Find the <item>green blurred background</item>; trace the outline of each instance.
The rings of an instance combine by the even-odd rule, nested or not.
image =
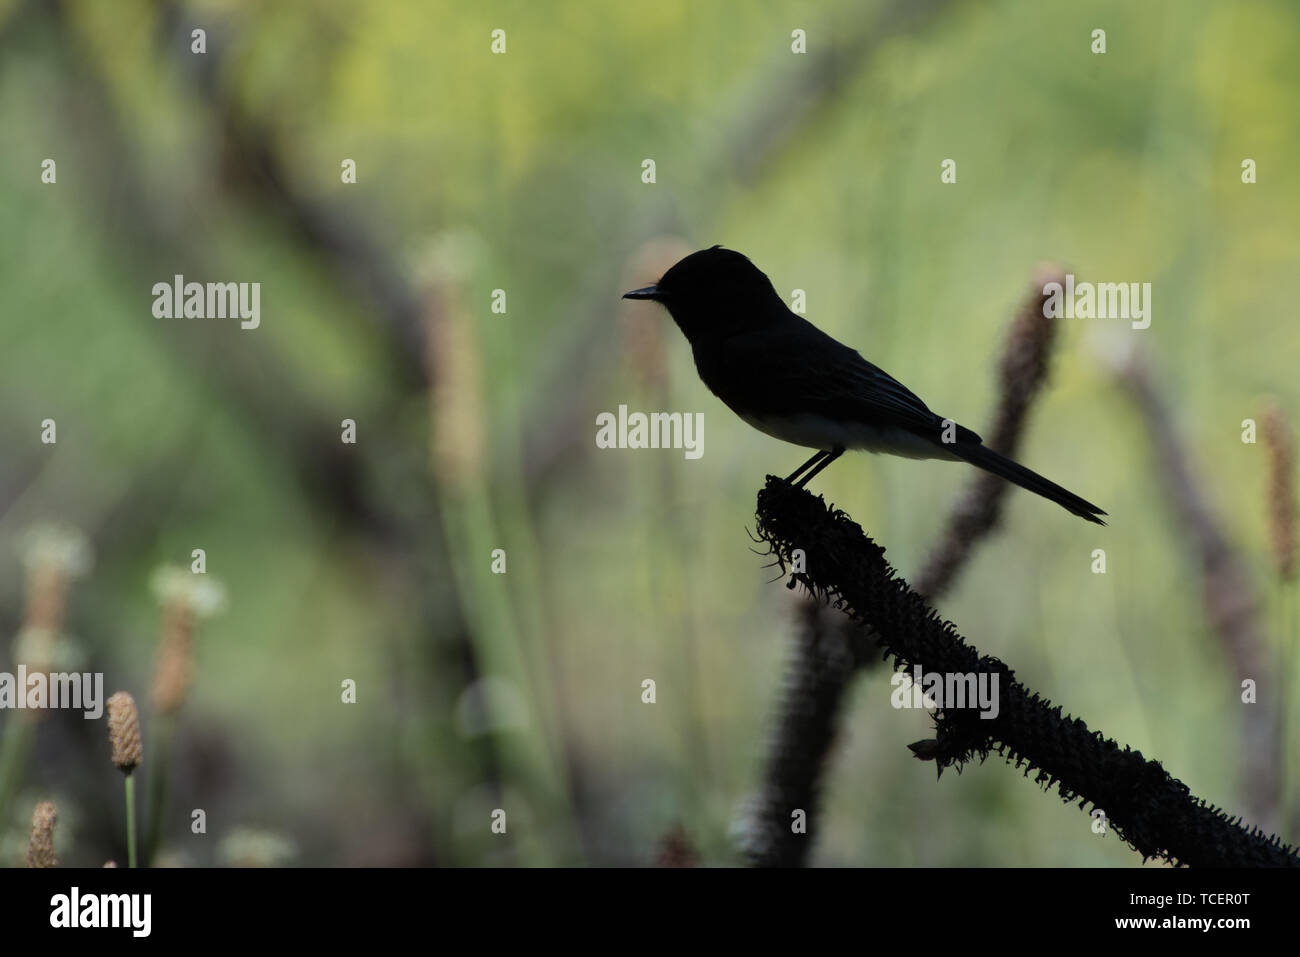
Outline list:
[[[795,600],[751,550],[755,492],[768,472],[785,475],[807,456],[737,421],[697,380],[686,343],[664,314],[618,300],[686,251],[720,242],[747,253],[784,294],[807,290],[808,318],[898,376],[941,412],[982,430],[996,401],[995,359],[1038,262],[1057,261],[1084,279],[1153,283],[1151,328],[1110,320],[1064,321],[1051,383],[1035,409],[1020,459],[1108,510],[1112,525],[1096,530],[1026,493],[1012,492],[1003,529],[980,550],[940,609],[983,652],[1004,658],[1028,686],[1163,765],[1198,795],[1240,814],[1246,806],[1239,680],[1206,620],[1197,554],[1172,515],[1145,426],[1106,357],[1133,344],[1145,349],[1212,508],[1249,571],[1270,664],[1280,657],[1286,604],[1269,559],[1266,450],[1240,438],[1268,397],[1296,417],[1300,8],[1291,2],[997,3],[689,3],[24,2],[0,0],[0,624],[15,637],[30,617],[31,530],[56,522],[86,536],[95,564],[67,586],[61,629],[68,653],[139,699],[146,719],[142,795],[169,780],[156,863],[649,865],[683,842],[701,864],[737,863],[740,813],[757,788],[797,616]],[[1139,865],[1126,845],[995,758],[940,780],[903,745],[929,734],[925,713],[890,709],[887,669],[860,680],[828,780],[817,865]],[[5,864],[20,862],[35,800],[59,804],[59,858],[83,866],[124,859],[120,787],[101,723],[59,712],[36,725],[1,827]],[[905,578],[918,571],[970,476],[965,468],[854,455],[813,483],[881,542]],[[188,696],[170,720],[150,702],[164,614],[150,582],[162,565],[187,568],[196,547],[225,591],[225,609],[198,622]],[[194,281],[261,282],[261,326],[153,318],[151,286],[179,272]],[[595,449],[595,415],[618,407],[705,413],[705,454]],[[150,748],[162,732],[172,736],[165,773]],[[191,809],[207,811],[207,834],[190,833]],[[207,54],[190,53],[193,28],[207,30]],[[1257,161],[1258,184],[1241,183],[1242,159]],[[57,445],[39,441],[44,418],[57,421]],[[1092,549],[1106,549],[1108,573],[1091,573]],[[508,833],[491,833],[492,809],[507,811]],[[43,159],[57,160],[57,184],[41,183]],[[957,161],[957,184],[939,182],[945,158]],[[807,31],[807,54],[791,53],[793,29]],[[657,681],[657,703],[641,703],[643,679]],[[357,183],[341,183],[342,160],[356,160]],[[356,420],[356,445],[339,441],[345,418]]]

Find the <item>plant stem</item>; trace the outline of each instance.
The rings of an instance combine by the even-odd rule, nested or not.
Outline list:
[[[127,827],[128,857],[128,868],[137,868],[135,811],[134,804],[134,774],[128,773],[125,777],[126,815]]]
[[[158,851],[168,796],[171,748],[175,720],[170,715],[163,715],[157,722],[154,736],[153,757],[151,761],[151,774],[147,789],[146,806],[146,817],[143,841],[143,860],[146,867],[151,866]]]
[[[19,780],[23,772],[32,739],[33,723],[21,714],[15,714],[10,716],[6,722],[3,738],[0,742],[0,829],[8,824],[11,803],[18,789]]]
[[[1278,599],[1280,628],[1279,643],[1279,686],[1279,744],[1281,808],[1291,808],[1295,805],[1289,799],[1294,788],[1290,781],[1293,776],[1293,763],[1289,758],[1288,746],[1294,733],[1291,724],[1296,718],[1295,697],[1295,678],[1291,670],[1295,661],[1296,599],[1294,583],[1279,575],[1279,595]],[[1288,820],[1280,820],[1279,827],[1293,842],[1300,832],[1300,810],[1292,810]]]

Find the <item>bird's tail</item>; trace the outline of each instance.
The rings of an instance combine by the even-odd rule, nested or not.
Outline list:
[[[1098,516],[1108,514],[1086,500],[1014,461],[981,444],[959,442],[947,446],[947,450],[966,461],[1058,504],[1073,514],[1100,525],[1107,524]]]

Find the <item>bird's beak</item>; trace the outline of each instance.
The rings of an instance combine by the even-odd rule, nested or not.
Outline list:
[[[636,300],[649,300],[658,301],[662,299],[662,294],[656,284],[630,291],[624,294],[621,298]]]

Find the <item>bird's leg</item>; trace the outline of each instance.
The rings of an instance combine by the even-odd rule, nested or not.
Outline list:
[[[844,453],[845,449],[840,447],[826,453],[822,453],[827,457],[823,459],[797,483],[796,487],[801,488],[805,487],[809,481]]]
[[[817,452],[784,480],[788,484],[793,483],[796,478],[824,457],[830,454],[829,452],[822,450]]]

